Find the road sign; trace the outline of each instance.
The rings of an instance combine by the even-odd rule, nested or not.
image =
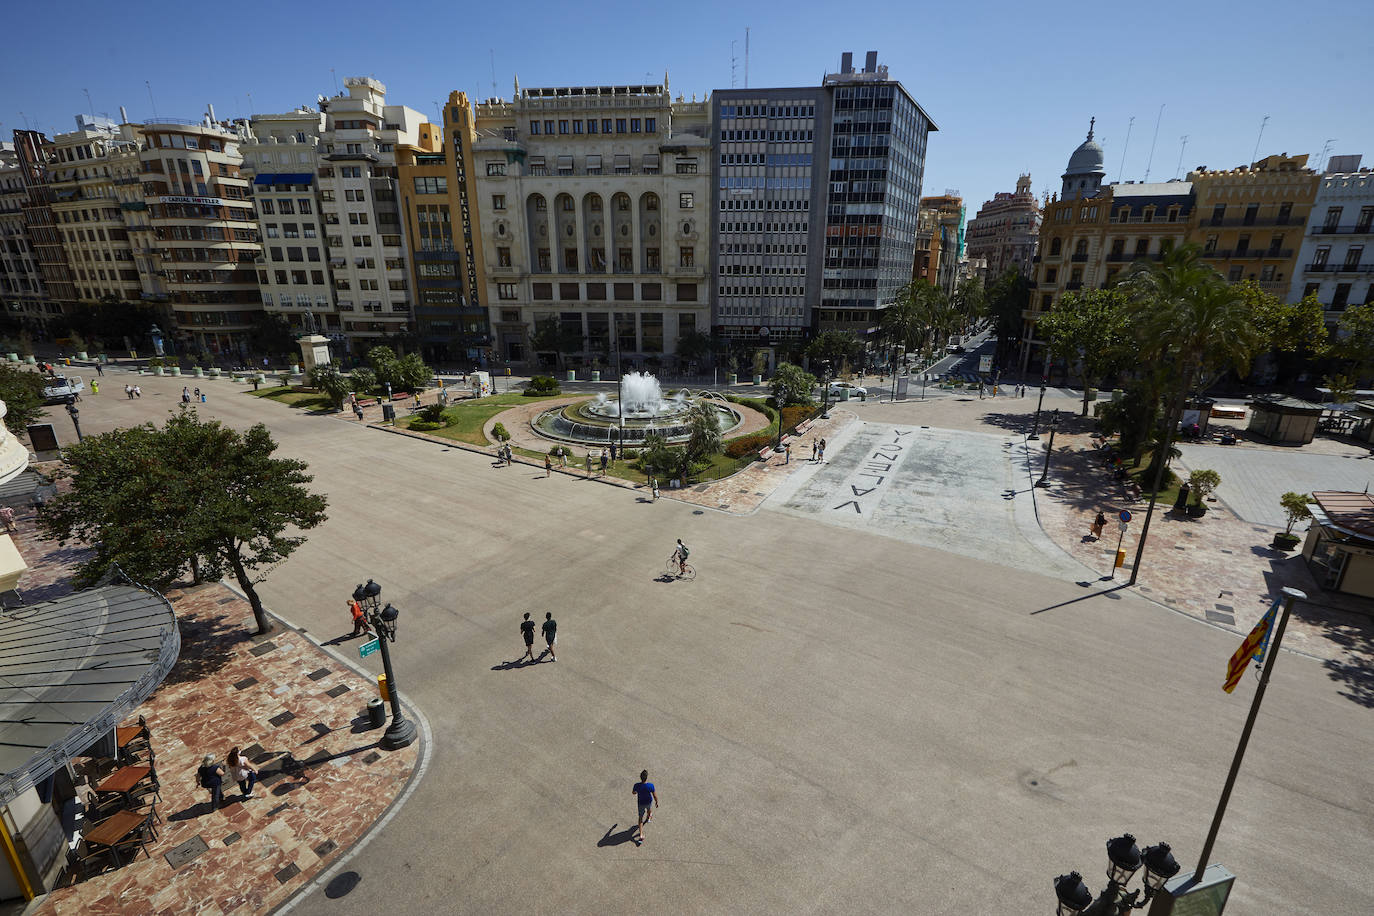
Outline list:
[[[990,373],[992,368],[992,356],[990,355],[979,356],[979,374],[985,374]]]
[[[1118,522],[1120,531],[1124,533],[1128,528],[1128,522],[1125,520],[1121,520]]]
[[[379,639],[375,638],[359,646],[359,652],[360,658],[365,658],[372,654],[376,653],[380,647],[380,643]]]
[[[1130,511],[1124,509],[1119,512],[1119,519],[1124,524],[1132,520],[1132,515]]]

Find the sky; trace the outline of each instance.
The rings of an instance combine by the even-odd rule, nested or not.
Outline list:
[[[765,4],[705,0],[685,6],[608,0],[595,6],[546,0],[477,4],[419,0],[391,5],[345,0],[311,4],[246,0],[218,7],[150,0],[130,4],[68,0],[57,7],[13,3],[3,19],[7,33],[0,69],[7,90],[0,102],[0,137],[28,124],[51,134],[73,130],[76,113],[117,114],[122,104],[135,122],[159,116],[198,119],[212,103],[220,119],[287,111],[335,92],[345,76],[370,75],[386,84],[388,99],[435,118],[435,104],[457,88],[477,98],[510,97],[515,75],[523,87],[658,83],[667,70],[673,94],[702,98],[714,89],[746,86],[757,87],[813,85],[838,68],[841,52],[874,50],[940,128],[929,142],[923,194],[959,190],[972,217],[982,202],[1030,171],[1036,195],[1058,190],[1062,172],[1094,115],[1110,181],[1182,178],[1191,167],[1233,168],[1273,153],[1307,153],[1314,168],[1329,154],[1359,153],[1374,167],[1374,107],[1368,96],[1374,45],[1347,9],[1323,13],[1269,0],[1240,3],[1160,0],[1142,7],[1111,3],[1040,2],[822,3],[804,0]]]

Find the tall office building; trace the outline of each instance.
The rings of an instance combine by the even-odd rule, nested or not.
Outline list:
[[[45,297],[40,310],[26,315],[41,329],[45,329],[51,319],[62,314],[62,303],[76,300],[76,290],[68,263],[62,236],[57,227],[52,206],[56,194],[52,186],[47,136],[32,130],[15,130],[13,136],[19,175],[24,191],[20,206],[25,231],[43,281]]]
[[[721,337],[764,350],[769,361],[810,333],[846,329],[870,340],[877,330],[881,314],[912,276],[927,135],[937,127],[903,87],[877,61],[877,52],[868,52],[863,69],[855,70],[850,53],[844,53],[839,72],[825,75],[821,87],[718,90],[713,97],[713,119],[718,180],[714,183],[713,202],[717,235],[712,254],[715,295],[714,324]]]
[[[0,142],[0,306],[12,317],[17,317],[27,326],[41,327],[46,294],[35,251],[30,243],[22,208],[28,197],[14,144]]]

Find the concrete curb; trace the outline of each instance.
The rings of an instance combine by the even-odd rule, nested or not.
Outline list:
[[[430,767],[434,746],[432,729],[423,712],[402,697],[401,703],[416,722],[421,735],[416,764],[401,791],[386,807],[379,818],[345,851],[326,869],[304,884],[286,900],[270,912],[282,915],[292,910],[307,896],[328,883],[349,863],[361,853],[378,831],[389,823],[413,794]],[[305,638],[319,650],[367,680],[375,681],[374,674],[329,646],[324,645],[309,632],[269,608],[268,613],[282,625]],[[244,600],[248,600],[235,582],[221,579],[221,584]]]

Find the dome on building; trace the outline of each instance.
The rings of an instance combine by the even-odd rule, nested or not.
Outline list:
[[[1102,146],[1094,140],[1095,117],[1090,122],[1090,129],[1084,142],[1078,146],[1070,158],[1065,175],[1078,175],[1104,172],[1105,155]]]

